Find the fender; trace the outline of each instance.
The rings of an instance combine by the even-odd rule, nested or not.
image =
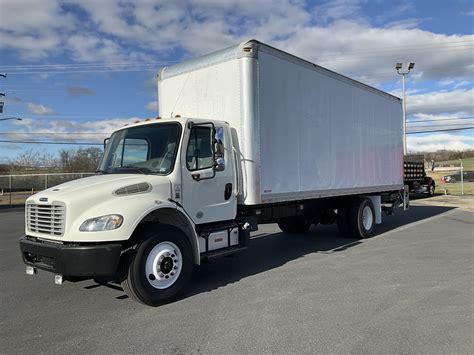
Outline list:
[[[430,186],[431,184],[435,185],[435,181],[432,177],[428,176],[425,176],[423,182],[424,185]]]
[[[200,265],[200,252],[197,233],[196,233],[194,224],[192,221],[183,209],[175,203],[170,201],[163,202],[144,211],[133,227],[133,231],[129,238],[132,238],[133,233],[140,224],[148,222],[165,224],[174,226],[181,230],[186,236],[191,244],[194,261],[195,264]]]

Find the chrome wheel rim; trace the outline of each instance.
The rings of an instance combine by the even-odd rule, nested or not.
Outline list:
[[[373,222],[373,216],[371,208],[369,206],[365,206],[363,210],[362,216],[362,220],[363,224],[365,230],[369,230],[372,228]]]
[[[173,243],[168,241],[157,244],[148,254],[145,266],[145,276],[151,286],[158,289],[166,289],[173,285],[178,279],[182,269],[182,255],[180,249]]]

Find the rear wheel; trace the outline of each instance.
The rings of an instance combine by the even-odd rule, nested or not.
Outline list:
[[[287,217],[279,220],[278,223],[279,228],[284,232],[291,233],[307,233],[311,225],[311,221],[306,218],[307,217],[301,216],[295,216],[293,217]]]
[[[433,197],[435,193],[435,185],[433,183],[428,186],[428,192],[426,193],[427,197]]]
[[[133,245],[123,256],[120,272],[121,285],[128,296],[142,303],[152,306],[163,304],[175,299],[184,288],[191,276],[193,267],[191,246],[185,235],[179,229],[169,226],[149,226],[140,231],[138,237],[140,241]]]
[[[373,232],[375,225],[375,210],[373,204],[371,200],[367,198],[361,198],[353,201],[349,214],[348,219],[349,223],[350,233],[353,237],[360,238],[366,238],[370,237]]]

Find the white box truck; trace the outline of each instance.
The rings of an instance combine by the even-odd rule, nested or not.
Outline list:
[[[75,277],[117,276],[127,294],[136,301],[155,306],[174,299],[188,282],[193,268],[204,260],[239,252],[249,246],[250,232],[256,230],[259,223],[277,223],[283,232],[306,233],[311,225],[337,223],[342,235],[349,237],[367,238],[382,219],[382,210],[391,213],[400,206],[408,207],[407,194],[403,184],[402,108],[400,99],[381,91],[254,40],[250,40],[233,47],[162,69],[157,77],[161,119],[149,119],[117,129],[109,139],[96,176],[68,182],[33,195],[26,202],[26,231],[20,242],[21,253],[29,274],[35,274],[39,268],[54,273],[56,284]]]

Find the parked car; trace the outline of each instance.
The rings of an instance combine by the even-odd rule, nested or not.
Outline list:
[[[459,172],[456,173],[451,175],[445,176],[443,178],[446,183],[453,183],[460,182],[461,180],[461,173]],[[463,181],[466,182],[474,182],[474,171],[464,171],[463,174]]]

